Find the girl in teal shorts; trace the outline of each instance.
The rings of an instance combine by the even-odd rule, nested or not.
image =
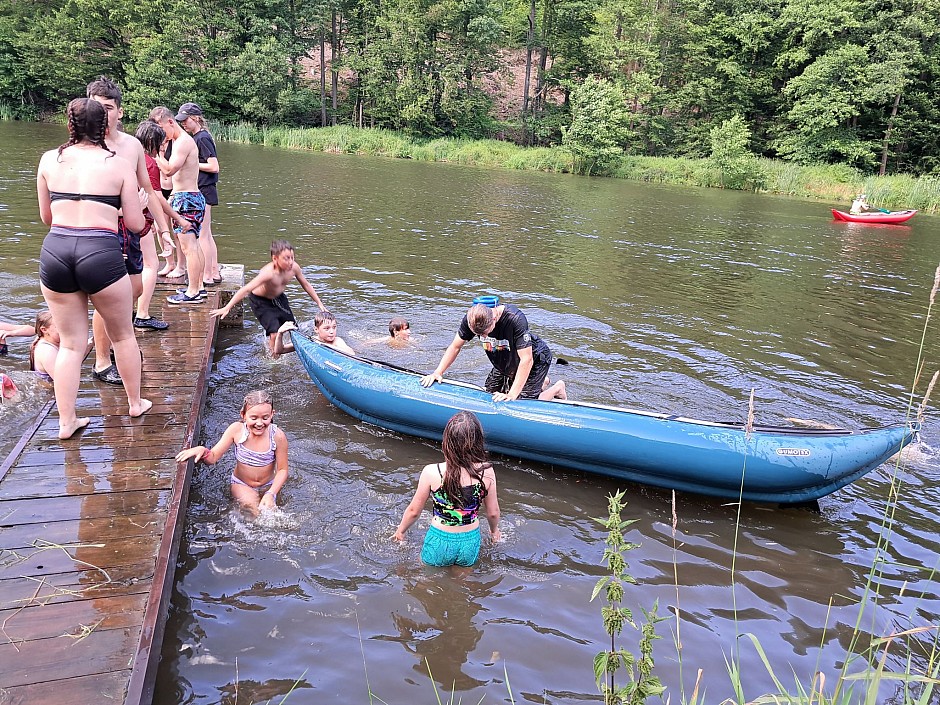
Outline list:
[[[445,462],[427,465],[422,471],[415,495],[404,513],[393,539],[403,542],[405,533],[419,517],[428,499],[432,500],[433,517],[424,542],[421,557],[426,564],[437,566],[472,566],[477,560],[481,543],[478,513],[482,508],[488,520],[492,541],[497,543],[502,537],[498,526],[500,516],[495,472],[486,455],[482,428],[476,416],[470,412],[462,411],[453,416],[445,427],[442,448]]]

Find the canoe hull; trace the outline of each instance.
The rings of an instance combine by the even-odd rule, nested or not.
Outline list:
[[[919,211],[915,210],[910,210],[896,211],[888,213],[872,212],[861,214],[852,214],[832,209],[832,213],[835,220],[846,222],[871,223],[884,224],[897,224],[905,222],[914,216]]]
[[[294,345],[309,375],[328,400],[351,416],[394,431],[439,441],[448,419],[459,410],[473,411],[480,419],[490,451],[660,487],[732,499],[790,504],[813,501],[845,486],[879,466],[913,439],[914,430],[907,424],[856,432],[812,431],[789,429],[756,429],[748,438],[741,425],[706,422],[582,403],[529,400],[494,403],[489,393],[471,385],[443,382],[424,389],[418,374],[347,356],[294,333]]]

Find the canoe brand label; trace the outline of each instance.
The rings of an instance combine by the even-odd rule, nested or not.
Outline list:
[[[797,448],[779,448],[775,451],[778,455],[787,456],[792,456],[807,457],[811,455],[811,451],[807,449]]]

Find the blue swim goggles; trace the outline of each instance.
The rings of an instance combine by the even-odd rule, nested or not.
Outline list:
[[[481,304],[486,306],[490,308],[495,308],[499,301],[499,297],[494,295],[483,295],[475,297],[472,301],[473,305]]]

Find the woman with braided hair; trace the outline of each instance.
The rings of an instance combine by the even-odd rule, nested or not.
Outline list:
[[[50,229],[43,242],[40,259],[41,289],[60,335],[60,349],[55,361],[54,382],[59,418],[59,438],[68,438],[88,423],[88,418],[77,418],[75,407],[82,363],[88,340],[88,302],[89,298],[103,317],[114,350],[118,368],[123,379],[131,417],[137,417],[147,412],[153,404],[140,396],[141,359],[132,324],[132,292],[117,232],[119,208],[128,228],[135,231],[143,229],[146,194],[139,197],[136,174],[131,164],[108,149],[105,141],[106,109],[94,100],[80,97],[70,102],[67,109],[69,141],[42,156],[37,175],[37,189],[41,219]]]

